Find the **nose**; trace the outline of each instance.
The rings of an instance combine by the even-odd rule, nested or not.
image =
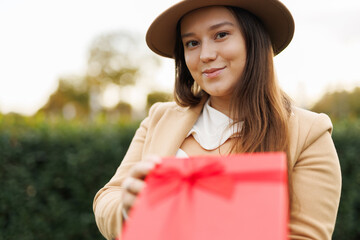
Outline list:
[[[215,60],[217,56],[217,52],[216,47],[212,44],[207,42],[203,42],[201,46],[200,59],[201,61],[205,63]]]

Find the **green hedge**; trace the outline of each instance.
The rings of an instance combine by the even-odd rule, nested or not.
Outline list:
[[[339,211],[335,231],[332,239],[343,240],[343,239],[350,240],[356,240],[360,239],[360,160],[360,120],[356,121],[344,121],[334,124],[334,130],[333,137],[340,161],[342,176],[342,192]]]
[[[127,149],[136,128],[138,124],[101,124],[67,123],[62,121],[54,123],[49,123],[45,121],[20,118],[13,118],[9,121],[0,116],[0,180],[1,184],[0,197],[0,240],[14,239],[31,240],[41,240],[50,239],[54,240],[103,239],[96,226],[92,210],[92,201],[97,190],[105,184],[114,173]],[[360,121],[351,123],[345,121],[335,125],[335,130],[333,136],[341,162],[343,177],[343,190],[334,239],[344,239],[351,240],[360,239],[360,193],[359,188],[360,184]]]
[[[54,240],[103,239],[96,226],[92,209],[92,201],[97,191],[108,181],[115,171],[127,149],[136,128],[134,125],[116,125],[108,126],[104,124],[86,125],[79,123],[58,123],[54,124],[40,123],[33,123],[29,126],[24,122],[18,122],[10,126],[2,127],[0,134],[0,180],[1,184],[0,197],[0,240],[12,239],[35,240],[50,239]]]

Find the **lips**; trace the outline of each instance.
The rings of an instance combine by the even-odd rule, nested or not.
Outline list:
[[[212,68],[206,69],[202,72],[204,76],[205,75],[208,78],[214,78],[221,74],[221,72],[226,68],[224,67],[220,68]]]

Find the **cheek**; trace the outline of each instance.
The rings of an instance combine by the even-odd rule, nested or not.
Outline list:
[[[237,62],[244,61],[245,58],[246,60],[246,46],[244,41],[240,35],[240,34],[237,35],[235,34],[231,41],[227,41],[225,45],[224,43],[221,47],[221,49],[222,57],[230,61],[235,61]]]
[[[193,52],[189,52],[184,54],[185,60],[185,62],[188,68],[192,75],[193,74],[194,74],[195,69],[196,71],[197,65],[196,54]]]
[[[234,61],[238,63],[241,62],[245,62],[246,56],[246,51],[245,49],[241,47],[228,46],[224,48],[223,49],[224,58],[228,59],[229,60]]]

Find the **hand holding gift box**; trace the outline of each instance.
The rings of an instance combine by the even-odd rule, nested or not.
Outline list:
[[[140,195],[134,207],[126,224],[123,234],[123,240],[148,239],[165,240],[218,239],[274,239],[278,240],[287,239],[288,207],[287,174],[285,153],[262,153],[260,154],[253,154],[233,155],[225,157],[194,157],[181,159],[173,158],[166,158],[146,179],[147,186]]]

